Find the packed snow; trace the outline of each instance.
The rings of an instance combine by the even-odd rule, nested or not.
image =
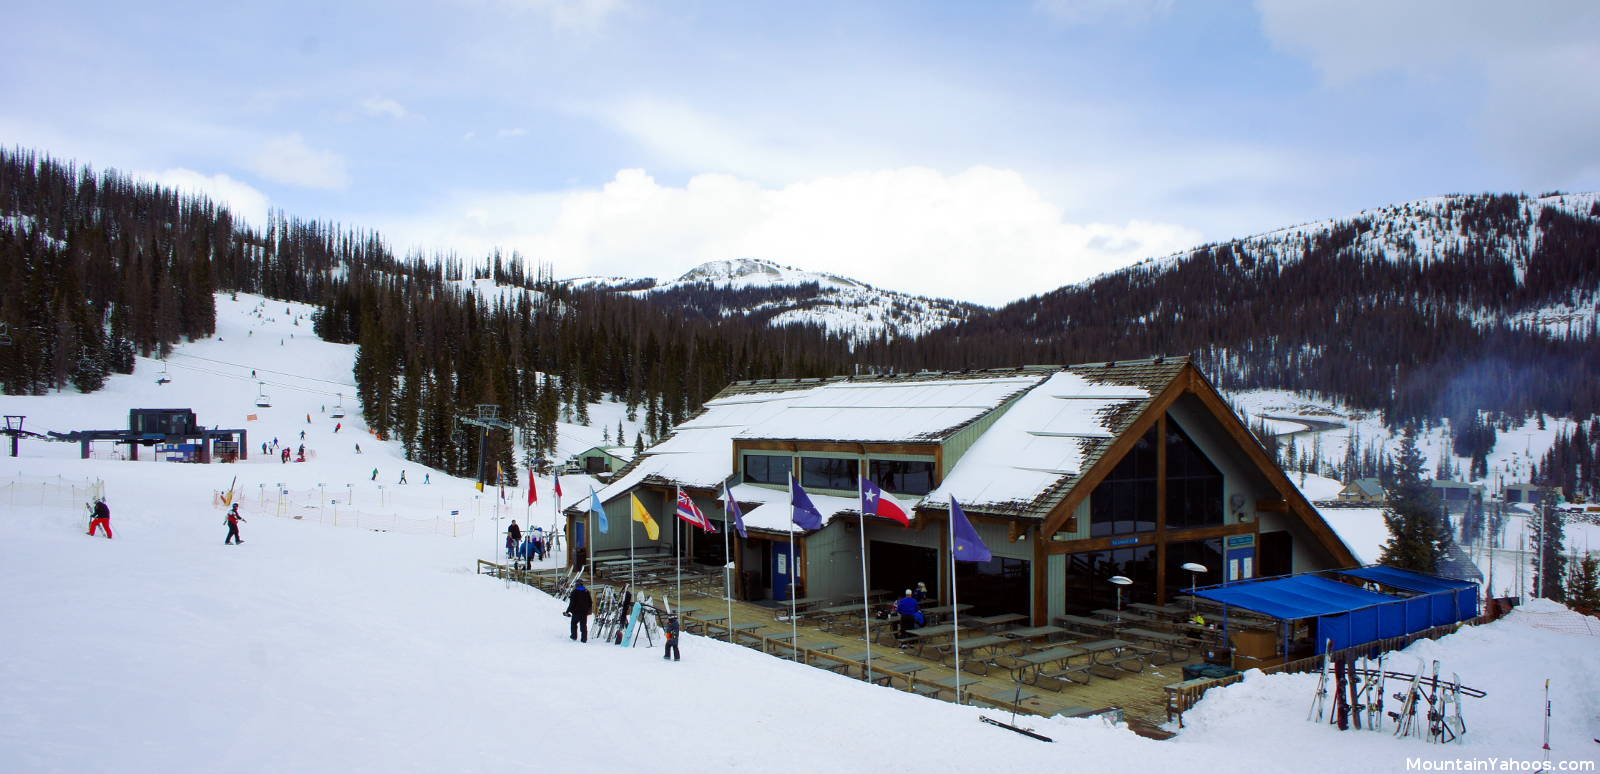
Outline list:
[[[531,588],[474,574],[474,559],[494,557],[505,518],[546,526],[554,518],[546,479],[531,509],[522,490],[479,495],[470,483],[404,462],[397,444],[368,435],[347,391],[341,430],[325,412],[348,387],[354,349],[311,338],[303,307],[244,296],[219,296],[219,337],[180,346],[171,361],[171,385],[154,384],[161,365],[147,360],[99,393],[0,398],[6,414],[27,414],[30,429],[116,428],[134,407],[193,407],[207,426],[249,427],[252,441],[306,442],[310,462],[285,464],[269,454],[228,466],[121,460],[108,447],[81,461],[75,445],[24,439],[21,455],[0,471],[0,615],[9,633],[0,660],[0,772],[330,771],[768,771],[965,770],[1404,771],[1408,759],[1540,761],[1545,679],[1551,679],[1551,760],[1593,762],[1600,733],[1600,641],[1561,607],[1535,600],[1507,620],[1415,645],[1389,665],[1405,671],[1432,660],[1489,696],[1466,703],[1466,742],[1446,747],[1305,722],[1316,676],[1251,674],[1241,683],[1207,693],[1173,741],[1155,742],[1098,719],[1019,718],[1020,723],[1056,740],[1049,745],[975,721],[982,711],[923,698],[688,634],[680,663],[663,663],[654,651],[569,641],[561,602]],[[244,504],[243,546],[223,546],[222,511],[215,498],[236,476]],[[86,536],[84,500],[95,482],[104,482],[116,538]],[[360,516],[429,521],[452,528],[419,532],[361,525]],[[563,477],[567,505],[588,497],[586,477]],[[271,408],[257,408],[252,367],[271,392]],[[335,523],[323,517],[333,502],[356,518]],[[596,443],[562,440],[575,452]]]

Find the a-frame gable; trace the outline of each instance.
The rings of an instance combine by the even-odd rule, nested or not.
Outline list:
[[[1120,462],[1146,432],[1161,420],[1174,403],[1185,394],[1194,394],[1244,453],[1246,457],[1280,495],[1287,511],[1297,516],[1317,540],[1341,566],[1359,566],[1359,562],[1344,543],[1271,458],[1255,437],[1233,412],[1215,389],[1192,363],[1187,363],[1171,382],[1154,397],[1141,413],[1074,484],[1072,491],[1050,512],[1040,531],[1042,544],[1062,530],[1078,507]]]

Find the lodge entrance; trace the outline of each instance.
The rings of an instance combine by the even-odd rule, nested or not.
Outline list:
[[[926,583],[931,597],[940,597],[939,580],[939,555],[936,549],[879,541],[869,541],[869,576],[871,588],[888,591],[897,599],[905,590],[914,588],[918,581]]]

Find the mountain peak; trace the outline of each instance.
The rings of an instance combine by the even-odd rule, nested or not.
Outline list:
[[[814,283],[826,288],[865,288],[864,283],[831,274],[807,271],[779,264],[761,258],[737,258],[705,262],[691,269],[673,281],[659,285],[657,289],[694,284],[705,284],[740,288],[794,286]]]

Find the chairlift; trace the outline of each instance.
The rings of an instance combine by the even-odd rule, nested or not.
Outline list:
[[[258,382],[258,396],[255,405],[262,408],[271,407],[269,397],[264,390],[264,382]]]
[[[330,415],[333,418],[337,419],[344,418],[346,415],[345,411],[342,406],[342,393],[338,393],[338,399],[334,408]]]
[[[158,385],[164,385],[172,382],[169,376],[168,366],[165,360],[163,362],[163,370],[156,381]]]

